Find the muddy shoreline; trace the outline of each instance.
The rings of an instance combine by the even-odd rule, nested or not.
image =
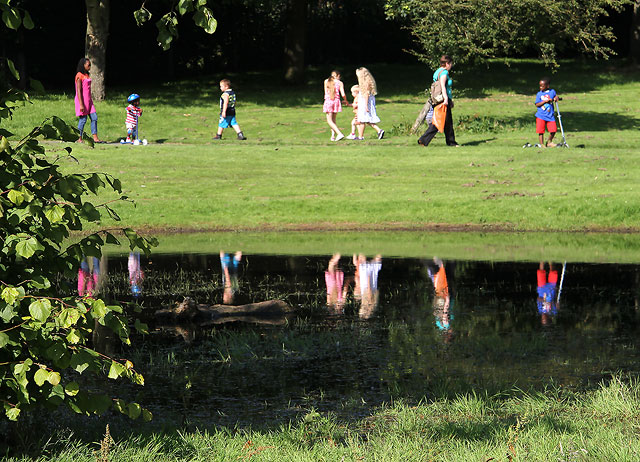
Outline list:
[[[542,232],[580,234],[640,234],[640,227],[595,226],[567,229],[534,229],[520,228],[511,224],[467,224],[433,223],[418,224],[396,223],[365,224],[353,223],[321,223],[262,224],[254,226],[219,226],[205,227],[175,226],[148,226],[132,227],[142,234],[157,234],[161,235],[170,234],[216,233],[243,232],[390,232],[423,232],[464,233],[468,232],[477,233],[538,233]],[[89,234],[98,230],[87,231],[81,234]]]

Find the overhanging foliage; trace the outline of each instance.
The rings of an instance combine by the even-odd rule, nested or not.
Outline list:
[[[106,188],[117,193],[116,201],[129,200],[123,194],[119,180],[105,173],[65,174],[60,171],[59,160],[72,159],[70,147],[64,148],[64,154],[51,158],[37,139],[41,136],[69,141],[78,139],[79,132],[57,117],[51,117],[13,145],[8,139],[14,134],[0,128],[0,401],[9,420],[17,420],[22,411],[45,405],[51,407],[66,404],[77,413],[98,414],[111,407],[133,418],[151,419],[151,413],[136,403],[129,403],[98,393],[91,393],[81,388],[79,375],[92,373],[114,379],[122,377],[142,386],[145,380],[128,360],[111,358],[89,347],[92,332],[99,325],[110,329],[125,343],[129,344],[129,326],[122,307],[108,305],[102,300],[93,296],[58,298],[52,283],[60,275],[74,278],[83,257],[100,257],[102,246],[107,243],[118,244],[115,232],[105,231],[88,235],[76,243],[66,244],[71,231],[82,232],[84,222],[100,222],[104,210],[112,219],[119,220],[118,215],[108,203],[94,204],[86,198]],[[11,117],[16,107],[29,101],[26,93],[13,89],[3,81],[0,85],[0,121]],[[28,23],[28,14],[10,6],[8,1],[0,1],[3,21],[6,27],[17,28]],[[153,239],[145,239],[129,228],[117,230],[123,233],[132,249],[139,248],[148,253],[157,242]],[[17,81],[21,77],[10,60],[5,60],[6,64]],[[136,321],[135,329],[145,333],[147,327]],[[85,142],[93,143],[85,134]]]
[[[501,0],[388,0],[385,6],[387,17],[393,19],[406,20],[418,46],[413,53],[424,62],[435,64],[442,54],[450,54],[459,63],[483,61],[490,58],[514,56],[534,50],[547,66],[557,67],[558,54],[571,49],[600,58],[607,58],[615,53],[606,44],[615,40],[612,28],[601,24],[600,20],[612,11],[620,11],[630,0],[569,0],[560,2],[539,0],[514,0],[505,2]]]

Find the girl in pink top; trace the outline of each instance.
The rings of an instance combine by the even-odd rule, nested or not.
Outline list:
[[[90,60],[86,58],[81,58],[78,64],[75,79],[75,115],[79,117],[78,128],[80,135],[78,142],[82,142],[82,137],[88,116],[91,122],[91,132],[95,142],[101,142],[98,137],[97,130],[97,116],[95,107],[92,100],[91,91],[91,80],[89,73],[91,66]]]
[[[324,97],[323,112],[326,113],[327,122],[331,129],[331,141],[338,141],[344,138],[344,136],[336,124],[337,113],[342,111],[342,107],[340,97],[344,100],[346,106],[348,105],[343,84],[340,80],[340,73],[334,70],[329,78],[324,81]]]

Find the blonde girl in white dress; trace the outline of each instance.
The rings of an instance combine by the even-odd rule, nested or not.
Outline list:
[[[382,139],[385,132],[376,124],[380,122],[380,119],[377,115],[375,97],[377,90],[375,79],[367,68],[361,67],[356,70],[356,75],[358,79],[359,92],[358,99],[358,111],[357,115],[358,125],[358,139],[364,140],[364,131],[365,125],[369,125],[376,131],[378,139]]]

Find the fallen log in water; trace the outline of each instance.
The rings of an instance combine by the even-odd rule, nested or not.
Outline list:
[[[267,318],[280,317],[294,313],[295,309],[282,300],[272,300],[242,305],[216,305],[196,304],[194,300],[188,297],[184,301],[173,308],[157,310],[155,314],[156,320],[161,321],[186,322],[203,322],[215,320],[222,322],[231,322],[228,319],[224,321],[220,320],[221,318],[232,318],[235,320],[242,320],[250,322],[256,322],[256,320]]]

